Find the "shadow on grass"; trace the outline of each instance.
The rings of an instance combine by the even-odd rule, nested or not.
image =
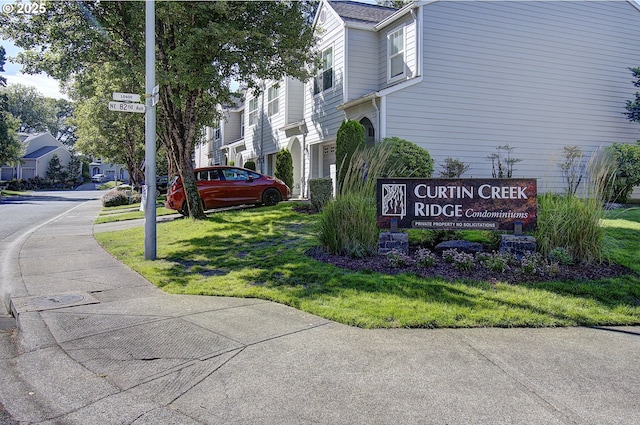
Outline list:
[[[310,258],[304,253],[317,243],[313,235],[315,218],[302,215],[283,206],[212,215],[204,222],[191,222],[189,231],[202,233],[197,236],[183,239],[164,238],[163,252],[159,257],[164,263],[161,272],[164,283],[170,282],[172,292],[208,295],[225,295],[263,298],[286,304],[345,323],[366,327],[406,326],[411,327],[507,326],[546,326],[640,324],[640,280],[638,275],[592,281],[546,282],[531,284],[498,284],[473,280],[446,281],[439,278],[423,278],[410,274],[389,275],[370,272],[345,270]],[[162,232],[164,226],[174,232],[182,231],[188,222],[166,223],[158,229]]]

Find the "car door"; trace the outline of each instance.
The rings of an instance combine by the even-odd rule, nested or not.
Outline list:
[[[259,199],[259,195],[256,195],[255,184],[255,175],[243,169],[235,168],[226,168],[222,170],[224,179],[225,190],[230,204],[237,205],[248,203],[256,203]]]
[[[222,181],[220,173],[218,169],[207,169],[203,170],[196,171],[196,181],[199,193],[203,201],[205,209],[215,208],[225,205],[223,197],[224,195],[224,188],[221,183]]]

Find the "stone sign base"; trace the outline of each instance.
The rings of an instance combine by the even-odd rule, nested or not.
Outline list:
[[[378,254],[386,254],[393,250],[395,250],[408,256],[409,249],[408,234],[399,232],[381,232],[379,236],[379,245]]]
[[[535,253],[536,249],[536,239],[532,236],[518,236],[508,234],[504,235],[501,235],[501,241],[499,250],[502,255],[506,253],[515,255],[519,259],[528,252]]]

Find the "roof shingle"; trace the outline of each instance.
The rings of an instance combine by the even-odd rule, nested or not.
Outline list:
[[[343,20],[350,22],[368,23],[374,25],[382,21],[397,11],[397,9],[388,7],[371,4],[361,3],[353,1],[329,1],[330,5]]]

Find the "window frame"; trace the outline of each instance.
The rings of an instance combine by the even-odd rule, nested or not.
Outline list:
[[[259,98],[255,97],[251,99],[250,98],[248,105],[248,115],[249,127],[256,125],[258,122],[258,99]]]
[[[279,113],[279,101],[280,97],[279,88],[277,85],[273,85],[268,88],[267,93],[267,115],[270,117]],[[275,92],[275,98],[272,98],[272,93]]]
[[[407,70],[406,69],[406,35],[405,26],[402,26],[391,31],[387,34],[387,79],[391,82],[405,78]],[[402,71],[392,76],[392,68],[393,60],[401,57],[402,65]],[[398,52],[391,54],[392,51],[394,36],[400,33],[400,38],[402,45]]]
[[[313,79],[313,86],[314,95],[317,95],[334,87],[334,75],[333,71],[334,61],[334,46],[330,46],[322,51],[322,66],[318,69],[316,74]],[[327,66],[327,58],[330,57],[330,66]],[[327,88],[326,80],[331,80]]]

